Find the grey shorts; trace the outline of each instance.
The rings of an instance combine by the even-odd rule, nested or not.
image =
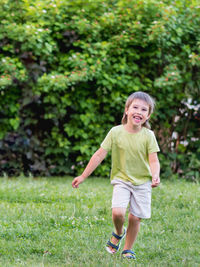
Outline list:
[[[151,192],[152,190],[151,185],[151,181],[141,185],[135,186],[130,182],[125,182],[121,180],[115,179],[110,182],[114,186],[113,191],[112,204],[112,208],[127,208],[127,207],[129,203],[129,212],[135,216],[139,218],[144,218],[146,219],[151,217]]]

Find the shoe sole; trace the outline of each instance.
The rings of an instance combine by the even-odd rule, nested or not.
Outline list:
[[[111,254],[115,254],[117,251],[116,252],[112,252],[110,248],[106,246],[105,249],[106,247],[107,252]]]

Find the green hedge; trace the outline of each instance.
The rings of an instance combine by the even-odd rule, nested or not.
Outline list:
[[[2,0],[0,15],[2,26],[0,30],[0,103],[1,107],[0,116],[0,162],[1,174],[16,175],[20,173],[38,175],[59,175],[80,173],[92,154],[96,150],[110,128],[120,123],[126,98],[130,93],[140,90],[148,92],[156,99],[157,105],[156,111],[152,118],[152,128],[156,133],[161,149],[162,176],[168,178],[178,174],[195,181],[199,179],[200,158],[199,123],[200,83],[200,7],[198,1],[114,0],[101,1],[79,0],[51,0],[20,0],[16,1]],[[95,175],[109,176],[110,163],[108,158],[105,163],[96,170]]]

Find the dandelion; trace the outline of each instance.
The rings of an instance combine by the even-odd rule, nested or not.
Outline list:
[[[72,165],[71,168],[73,171],[75,169],[75,165]]]

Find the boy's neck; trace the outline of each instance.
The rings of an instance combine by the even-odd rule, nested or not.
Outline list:
[[[142,126],[140,125],[141,126],[131,125],[127,123],[127,124],[124,125],[125,130],[131,133],[138,133],[140,130],[141,132]]]

